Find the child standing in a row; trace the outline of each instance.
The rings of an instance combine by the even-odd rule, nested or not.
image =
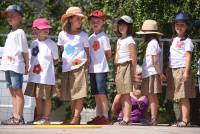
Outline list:
[[[111,124],[111,122],[108,118],[108,112],[109,110],[108,105],[107,86],[106,81],[107,83],[107,74],[109,71],[108,62],[107,64],[107,59],[111,57],[112,53],[111,52],[110,42],[108,37],[102,30],[102,29],[104,22],[104,15],[103,11],[99,10],[94,10],[90,15],[89,19],[93,32],[94,32],[89,38],[90,47],[91,63],[89,67],[90,78],[91,88],[92,94],[95,95],[96,109],[96,117],[92,120],[88,122],[87,123],[87,124],[100,125],[104,125]]]
[[[8,125],[20,125],[24,124],[23,112],[24,104],[24,96],[22,91],[23,81],[23,74],[27,74],[28,73],[29,65],[28,50],[28,46],[26,36],[24,32],[21,28],[21,24],[23,15],[22,8],[18,5],[10,5],[3,14],[6,18],[8,23],[11,27],[11,30],[7,37],[4,48],[3,53],[1,64],[1,70],[5,72],[5,76],[7,87],[9,88],[12,99],[12,103],[13,109],[11,118],[7,120],[1,122],[1,124]]]
[[[176,16],[174,25],[177,36],[173,40],[172,44],[170,48],[169,65],[169,67],[167,73],[168,74],[167,79],[167,99],[175,101],[179,103],[179,105],[181,116],[181,121],[176,121],[178,122],[174,124],[171,126],[182,127],[186,127],[190,126],[190,117],[189,119],[190,113],[190,105],[189,98],[194,98],[195,96],[195,90],[192,77],[191,68],[191,62],[192,52],[194,47],[192,42],[188,35],[190,23],[189,18],[186,14],[182,13],[180,13]]]
[[[43,18],[39,18],[35,20],[34,19],[32,27],[37,39],[32,42],[31,47],[31,58],[30,63],[29,76],[27,86],[24,94],[33,97],[35,97],[36,101],[36,111],[37,115],[35,121],[32,123],[37,124],[49,124],[49,116],[51,112],[51,99],[56,92],[55,83],[55,75],[54,64],[57,63],[59,57],[58,56],[58,51],[57,44],[49,38],[48,37],[49,32],[51,27],[49,24],[47,19]]]
[[[157,94],[160,93],[161,93],[161,81],[166,79],[166,78],[162,72],[160,64],[161,52],[159,37],[163,33],[158,32],[158,29],[157,22],[153,20],[147,20],[143,23],[141,31],[137,32],[137,34],[141,34],[142,36],[143,42],[145,46],[145,53],[142,66],[142,94],[148,96],[150,108],[151,110],[151,121],[147,123],[149,124],[147,125],[157,125],[157,120],[158,104],[159,106],[158,101]]]
[[[66,101],[71,101],[71,105],[72,119],[70,123],[71,124],[75,125],[76,124],[80,124],[81,118],[81,112],[83,108],[84,97],[88,96],[87,95],[87,68],[90,63],[89,50],[88,34],[82,31],[82,23],[85,17],[82,13],[81,9],[77,7],[70,7],[62,17],[61,20],[63,24],[63,31],[60,32],[58,38],[58,44],[61,48],[62,52],[62,69],[63,75],[62,73],[61,90],[61,99]]]
[[[137,62],[137,54],[135,42],[132,36],[132,30],[133,20],[128,16],[125,15],[121,17],[120,18],[117,23],[117,31],[119,35],[119,38],[117,42],[116,52],[115,59],[116,69],[117,67],[116,74],[116,78],[115,78],[117,93],[121,95],[121,97],[120,101],[122,105],[123,114],[123,118],[119,123],[119,125],[128,125],[132,122],[130,121],[131,113],[131,103],[130,92],[132,92],[133,86],[133,79]]]

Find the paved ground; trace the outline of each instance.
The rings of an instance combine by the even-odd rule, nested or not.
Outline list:
[[[118,126],[114,125],[106,126],[99,126],[99,128],[98,128],[94,126],[94,128],[86,128],[83,124],[83,126],[81,129],[79,125],[78,127],[74,128],[73,129],[71,125],[70,128],[64,128],[65,126],[63,128],[59,128],[56,126],[58,128],[36,128],[36,126],[27,125],[21,126],[6,126],[0,125],[0,134],[199,134],[200,132],[200,127],[180,128],[164,126],[155,126],[157,127],[151,126]]]

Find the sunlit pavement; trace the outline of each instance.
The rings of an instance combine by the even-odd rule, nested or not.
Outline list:
[[[134,126],[136,125],[128,126],[123,126],[111,125],[103,126],[79,125],[75,126],[69,125],[28,125],[12,126],[0,125],[0,134],[199,134],[200,132],[200,127],[195,127],[181,128],[165,126]]]

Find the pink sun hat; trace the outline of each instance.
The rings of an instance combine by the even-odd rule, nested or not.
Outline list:
[[[50,29],[51,27],[49,24],[48,20],[45,18],[37,18],[39,19],[35,19],[33,22],[32,26],[33,28],[42,29]]]

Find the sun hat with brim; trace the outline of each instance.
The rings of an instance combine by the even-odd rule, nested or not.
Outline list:
[[[66,13],[62,15],[61,20],[62,23],[64,23],[68,17],[75,16],[79,16],[85,18],[85,17],[82,12],[82,10],[78,7],[71,7],[67,9]]]
[[[2,11],[2,16],[6,17],[8,14],[9,13],[13,12],[17,12],[19,15],[23,16],[23,10],[21,6],[17,5],[9,5],[3,13]]]
[[[49,24],[48,20],[45,18],[37,18],[39,19],[35,19],[33,22],[32,26],[33,28],[42,29],[50,29],[51,27]]]
[[[91,19],[91,17],[96,17],[101,19],[104,20],[104,16],[105,18],[104,13],[102,10],[94,10],[96,11],[92,11],[88,19]]]
[[[123,22],[123,21],[129,24],[133,23],[133,21],[131,17],[126,15],[124,15],[120,17],[117,21],[117,23]]]
[[[138,34],[152,34],[163,35],[163,33],[160,33],[158,30],[158,26],[156,21],[154,20],[145,20],[142,26],[142,29],[138,32],[135,33]]]

